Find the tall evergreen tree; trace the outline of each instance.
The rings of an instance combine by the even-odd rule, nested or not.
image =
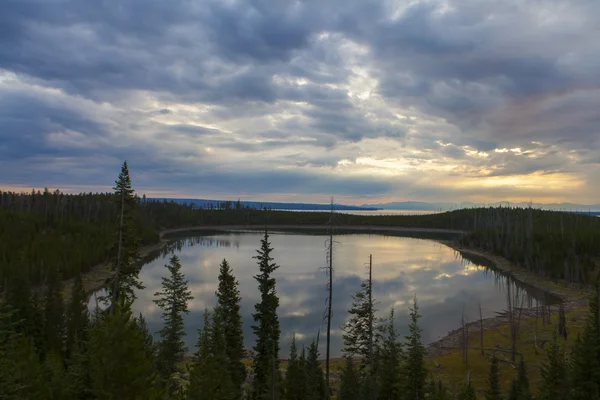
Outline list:
[[[409,325],[409,334],[406,338],[405,346],[406,350],[406,357],[404,369],[405,388],[404,393],[404,398],[408,400],[417,400],[425,398],[425,393],[427,374],[427,370],[425,364],[425,349],[422,343],[421,336],[421,330],[418,324],[419,319],[421,316],[418,311],[417,297],[415,296],[412,307],[410,309],[410,316],[411,322]]]
[[[181,265],[177,255],[172,255],[169,265],[165,265],[171,275],[167,277],[162,277],[162,290],[153,295],[157,298],[153,300],[162,310],[162,318],[164,322],[164,326],[159,332],[161,340],[158,346],[158,357],[159,369],[163,378],[168,380],[177,371],[177,365],[183,358],[187,349],[183,340],[185,334],[184,327],[183,314],[189,313],[187,303],[194,298],[188,288],[185,276],[181,271]]]
[[[288,361],[288,366],[285,378],[285,384],[286,400],[304,400],[304,396],[303,389],[304,381],[302,377],[304,366],[300,362],[297,350],[295,334],[292,339],[292,343],[290,349],[290,355]]]
[[[239,284],[233,275],[228,262],[224,259],[220,265],[219,284],[216,294],[217,298],[217,305],[215,312],[222,324],[225,338],[227,361],[229,364],[229,371],[233,385],[237,391],[237,396],[241,398],[241,387],[246,377],[246,368],[242,361],[245,353],[244,348],[242,322],[240,311],[240,293],[238,288]]]
[[[597,301],[594,295],[591,300],[587,323],[582,334],[577,340],[572,350],[570,369],[571,392],[569,398],[575,400],[596,400],[600,399],[600,341],[598,333],[598,324]]]
[[[319,354],[317,341],[313,340],[309,348],[305,366],[306,376],[306,389],[305,400],[324,400],[328,398],[328,394],[324,375],[321,364],[319,360]]]
[[[500,390],[499,375],[498,364],[498,360],[494,357],[493,357],[490,364],[490,368],[488,380],[488,389],[485,395],[486,400],[502,400],[502,395]]]
[[[122,296],[117,303],[113,303],[110,314],[98,315],[90,328],[89,337],[89,367],[93,397],[99,400],[130,399],[157,399],[161,395],[154,370],[154,360],[148,357],[148,352],[145,347],[143,335],[131,314],[130,305]]]
[[[362,391],[367,394],[367,399],[374,399],[376,394],[375,385],[375,365],[374,361],[375,339],[375,312],[377,311],[375,305],[375,300],[372,295],[372,258],[370,255],[368,271],[368,277],[361,284],[361,288],[353,297],[352,305],[349,311],[350,317],[343,327],[343,332],[342,336],[344,345],[343,351],[345,355],[349,357],[360,356],[364,367],[365,380],[363,380]]]
[[[63,351],[64,335],[64,319],[63,300],[61,292],[61,285],[59,273],[57,267],[50,269],[51,272],[47,288],[44,305],[45,333],[45,340],[48,350],[56,352],[61,355]]]
[[[477,396],[475,391],[470,381],[467,384],[463,385],[461,389],[457,398],[457,399],[464,400],[477,400]]]
[[[394,309],[391,308],[389,317],[386,323],[383,327],[383,337],[380,354],[381,362],[379,377],[380,377],[380,386],[379,397],[388,400],[402,400],[403,384],[401,380],[402,352],[401,343],[399,343],[397,333],[394,324]]]
[[[75,278],[71,293],[70,299],[67,306],[66,315],[66,330],[65,353],[69,359],[74,350],[78,346],[78,342],[87,340],[87,331],[89,316],[86,301],[86,295],[83,286],[81,274],[78,274]]]
[[[18,331],[22,321],[17,319],[18,311],[4,302],[0,300],[0,398],[10,400],[17,400],[29,398],[42,399],[51,399],[51,393],[45,381],[38,356],[30,340]]]
[[[190,384],[188,391],[188,400],[230,400],[239,399],[239,393],[235,389],[231,380],[231,376],[228,372],[227,356],[225,350],[225,341],[221,326],[215,315],[211,319],[211,314],[206,310],[204,316],[204,325],[202,330],[199,330],[199,335],[197,347],[198,351],[196,352],[193,364],[189,370]]]
[[[526,366],[522,358],[519,365],[517,378],[513,380],[508,400],[531,400],[532,398],[529,386],[529,381],[527,375],[527,371]]]
[[[344,367],[341,374],[340,383],[340,388],[338,396],[338,400],[355,400],[357,396],[357,393],[359,393],[360,385],[359,377],[355,366],[353,361],[351,357],[345,356]]]
[[[280,329],[277,311],[279,300],[276,290],[276,280],[271,275],[279,266],[273,262],[271,255],[273,250],[270,246],[267,229],[261,242],[261,248],[257,250],[257,255],[253,257],[258,260],[259,274],[253,277],[258,281],[261,300],[255,307],[256,313],[252,314],[256,325],[252,326],[256,339],[253,363],[254,378],[251,396],[252,400],[261,400],[273,397],[273,394],[279,392],[277,378],[279,371],[279,345]]]
[[[554,340],[550,342],[547,354],[547,358],[541,369],[542,380],[537,397],[540,400],[568,400],[569,384],[567,373],[567,368],[564,351],[559,345],[555,333]]]
[[[137,234],[133,217],[136,202],[131,183],[127,162],[125,161],[122,166],[118,179],[115,183],[114,192],[114,198],[117,203],[119,211],[118,227],[116,233],[116,239],[112,250],[113,258],[113,270],[115,273],[108,287],[111,300],[114,303],[121,295],[125,296],[126,301],[135,299],[135,290],[145,289],[138,277],[139,269],[138,263],[139,257],[139,239]]]

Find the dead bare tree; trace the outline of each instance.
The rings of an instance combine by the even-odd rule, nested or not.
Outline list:
[[[483,344],[484,333],[483,326],[482,310],[481,305],[481,300],[479,303],[480,324],[480,345],[481,349],[480,351],[481,355],[484,355]]]
[[[333,282],[333,230],[334,208],[334,200],[331,196],[331,206],[329,224],[329,236],[327,246],[327,254],[328,268],[327,266],[328,280],[327,286],[328,294],[327,319],[326,346],[326,370],[325,374],[326,378],[326,385],[328,394],[330,394],[330,342],[330,338],[332,315],[332,304]]]

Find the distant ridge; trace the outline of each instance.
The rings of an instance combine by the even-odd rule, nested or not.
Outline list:
[[[569,203],[553,203],[549,204],[522,202],[509,202],[505,201],[492,203],[486,203],[464,202],[459,203],[441,202],[428,202],[407,201],[403,202],[395,202],[371,204],[365,204],[361,207],[372,207],[391,210],[422,210],[431,211],[440,210],[445,211],[459,209],[463,208],[509,206],[516,207],[530,207],[549,210],[588,212],[589,211],[600,212],[600,204],[588,205]]]
[[[328,211],[332,208],[330,204],[302,203],[267,202],[254,201],[240,201],[240,205],[243,207],[249,207],[259,209],[286,210],[319,210]],[[226,200],[192,199],[160,198],[154,198],[154,200],[164,201],[162,200],[173,201],[180,204],[192,204],[199,208],[219,208],[222,203],[229,202]],[[381,208],[370,206],[359,206],[338,204],[334,203],[334,210],[361,211],[371,211],[380,210]],[[235,208],[237,201],[229,201],[232,205]]]

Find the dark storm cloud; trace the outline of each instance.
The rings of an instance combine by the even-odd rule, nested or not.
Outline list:
[[[255,193],[266,189],[259,179],[269,175],[284,191],[337,190],[341,193],[392,193],[394,185],[383,180],[345,177],[313,171],[320,166],[335,170],[339,161],[369,155],[401,153],[416,169],[441,159],[483,170],[490,176],[564,172],[577,174],[593,163],[599,149],[600,76],[599,3],[586,1],[562,2],[554,1],[493,3],[468,0],[403,2],[315,1],[284,2],[272,0],[232,1],[91,1],[59,0],[55,1],[6,1],[0,14],[0,102],[7,104],[0,110],[3,159],[20,160],[26,166],[10,181],[41,182],[49,179],[43,163],[70,166],[72,172],[60,170],[51,177],[61,181],[80,180],[85,167],[92,182],[100,181],[110,163],[127,157],[140,166],[145,185],[154,179],[156,187],[175,181],[181,185],[201,181],[229,191],[256,185]],[[531,148],[531,141],[557,147],[532,156],[496,153],[483,160],[468,156],[465,149],[491,152],[496,148]],[[206,147],[238,153],[233,165],[255,164],[239,173],[225,173],[221,161],[202,152]],[[385,139],[393,142],[392,148],[365,147],[365,140]],[[306,171],[271,171],[276,159]],[[38,97],[39,88],[57,90],[71,102],[53,101],[54,91]],[[18,83],[7,92],[3,87],[2,74],[13,74]],[[95,147],[97,167],[91,170],[85,159]],[[414,195],[435,192],[436,188],[412,187]],[[180,106],[207,108],[201,113],[183,111]],[[19,92],[18,85],[38,88],[36,92]],[[410,153],[410,149],[423,149],[419,156]],[[190,169],[203,170],[190,175]]]

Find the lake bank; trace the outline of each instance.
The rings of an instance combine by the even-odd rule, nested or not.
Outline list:
[[[535,276],[511,265],[508,261],[494,255],[472,249],[468,249],[457,246],[454,241],[429,237],[422,238],[439,242],[453,249],[467,259],[474,257],[484,258],[493,269],[499,271],[515,280],[560,298],[564,303],[566,312],[586,305],[585,296],[570,288],[554,282],[546,282]],[[233,225],[226,226],[205,225],[192,227],[164,230],[159,235],[160,241],[151,245],[143,247],[140,251],[142,258],[152,253],[163,249],[165,245],[173,239],[170,235],[184,234],[179,237],[188,236],[193,233],[200,234],[210,232],[246,232],[250,231],[259,232],[265,228],[261,226]],[[387,227],[375,226],[339,226],[334,228],[337,234],[351,233],[374,234],[388,234],[401,236],[437,234],[442,236],[447,235],[460,235],[463,231],[436,229]],[[113,274],[108,265],[104,264],[97,266],[84,276],[84,287],[88,295],[105,287],[106,282]],[[441,354],[440,351],[455,348],[458,342],[457,338],[461,333],[460,329],[448,331],[444,330],[445,336],[429,345],[428,349],[432,356]],[[271,232],[315,232],[324,233],[331,227],[327,225],[315,225],[309,226],[293,225],[270,226]],[[506,315],[483,319],[485,329],[492,329],[506,323]],[[477,328],[473,326],[472,331]],[[478,325],[479,321],[473,325]]]

